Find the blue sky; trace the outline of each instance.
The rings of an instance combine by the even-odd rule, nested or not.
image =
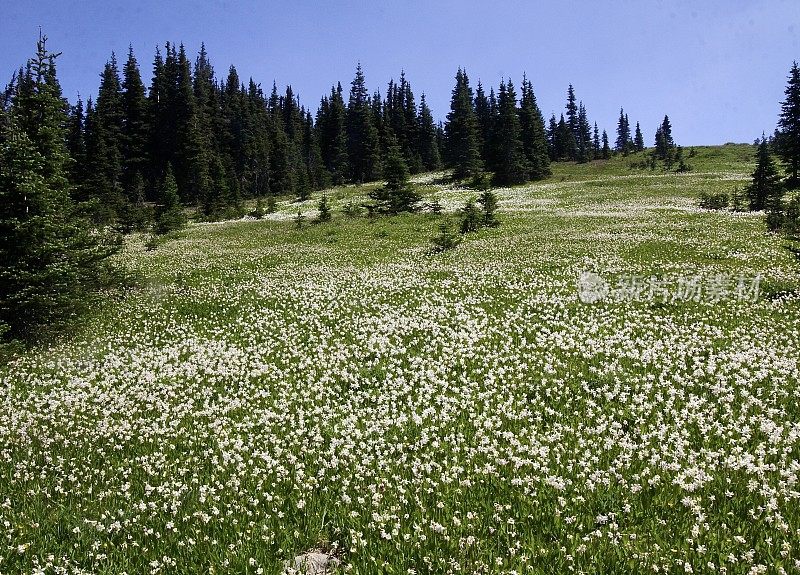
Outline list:
[[[562,113],[568,84],[572,82],[591,119],[612,136],[621,105],[633,123],[640,121],[648,146],[664,113],[669,114],[677,143],[687,145],[745,142],[774,129],[791,61],[800,59],[800,4],[795,0],[713,0],[702,2],[647,0],[529,2],[519,1],[474,2],[406,0],[402,2],[362,1],[234,1],[142,0],[132,2],[100,1],[5,1],[0,22],[0,80],[4,83],[33,52],[39,25],[50,38],[50,49],[63,52],[57,70],[66,96],[74,101],[78,92],[85,96],[96,93],[101,69],[113,50],[122,61],[131,43],[147,84],[155,48],[166,41],[183,42],[193,57],[204,41],[218,76],[224,77],[233,63],[244,80],[251,76],[269,90],[274,79],[282,87],[288,83],[314,111],[321,97],[337,79],[347,88],[358,60],[362,63],[370,90],[381,89],[404,68],[417,98],[424,91],[437,119],[445,119],[457,67],[466,67],[473,86],[480,78],[485,86],[497,86],[502,78],[511,78],[518,87],[524,71],[530,79],[545,117]]]

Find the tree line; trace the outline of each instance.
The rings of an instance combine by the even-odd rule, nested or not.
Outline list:
[[[589,161],[645,149],[638,124],[632,139],[627,117],[621,109],[616,145],[612,152],[606,132],[590,126],[586,108],[569,85],[565,117],[546,126],[530,81],[524,76],[518,90],[510,78],[486,92],[480,81],[473,93],[466,70],[458,69],[446,122],[436,123],[423,93],[418,100],[404,73],[389,82],[385,94],[369,92],[360,64],[347,90],[338,82],[321,99],[315,112],[304,106],[290,85],[280,92],[274,83],[268,95],[252,78],[244,82],[233,65],[224,79],[218,78],[204,45],[192,62],[184,46],[167,43],[154,54],[150,83],[146,86],[132,48],[121,68],[113,52],[103,68],[96,98],[70,104],[64,97],[55,71],[58,54],[48,51],[45,38],[40,36],[35,56],[16,72],[0,96],[0,210],[0,328],[21,334],[29,326],[72,314],[71,307],[114,275],[107,258],[121,245],[117,234],[141,229],[163,234],[184,225],[188,206],[202,218],[213,220],[243,215],[245,199],[257,198],[257,211],[263,214],[263,202],[274,206],[276,197],[308,198],[311,192],[333,185],[383,180],[387,183],[371,193],[375,213],[414,211],[421,198],[408,180],[409,174],[449,167],[455,180],[466,182],[485,192],[490,185],[512,185],[549,176],[551,161]],[[492,195],[483,193],[484,221],[494,225]]]
[[[568,160],[581,162],[611,157],[612,151],[606,132],[590,125],[584,102],[577,102],[572,84],[567,91],[566,115],[545,125],[530,81],[523,77],[519,97],[511,79],[486,92],[480,81],[474,94],[465,70],[458,71],[446,124],[436,123],[423,93],[417,103],[412,86],[401,71],[399,82],[390,81],[383,97],[378,90],[370,94],[360,64],[347,91],[338,83],[321,99],[315,114],[302,104],[290,85],[280,92],[274,83],[269,95],[251,78],[245,83],[232,65],[224,78],[218,78],[203,44],[192,63],[184,46],[167,43],[154,54],[150,84],[145,86],[137,60],[131,48],[121,69],[114,53],[104,66],[96,98],[70,106],[65,120],[67,151],[71,160],[67,174],[76,201],[82,202],[97,224],[113,224],[123,231],[146,228],[153,215],[147,204],[164,205],[169,173],[175,180],[181,205],[195,207],[204,219],[217,219],[242,215],[243,199],[288,196],[306,199],[311,191],[335,185],[381,180],[395,143],[410,174],[452,166],[457,180],[490,171],[498,184],[515,184],[548,176],[550,161]],[[626,113],[621,110],[614,152],[626,154],[645,149],[639,123],[632,139]],[[25,87],[27,75],[22,68],[7,90],[6,107]]]

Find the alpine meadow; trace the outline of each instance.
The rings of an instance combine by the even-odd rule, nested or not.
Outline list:
[[[206,47],[163,42],[143,66],[131,46],[122,60],[111,53],[87,99],[63,94],[61,65],[69,56],[41,31],[0,97],[0,575],[171,574],[331,575],[336,574],[800,574],[800,66],[785,53],[780,93],[765,106],[772,123],[745,142],[708,145],[683,144],[679,113],[632,116],[638,105],[621,88],[611,121],[591,110],[586,81],[562,86],[557,112],[543,106],[536,69],[479,81],[464,65],[452,69],[448,110],[435,110],[407,69],[374,90],[361,64],[354,61],[352,81],[335,81],[312,108],[290,86],[263,86],[231,66],[219,74]]]

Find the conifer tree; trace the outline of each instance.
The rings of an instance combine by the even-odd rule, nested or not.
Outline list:
[[[549,156],[552,161],[556,161],[560,156],[557,149],[558,135],[558,124],[555,117],[555,114],[552,114],[548,124],[546,135],[547,136],[548,150]]]
[[[66,146],[67,103],[62,98],[55,67],[56,55],[46,49],[46,37],[39,36],[36,56],[29,61],[24,73],[17,79],[10,107],[0,128],[0,281],[0,323],[11,327],[11,336],[27,335],[34,326],[68,317],[85,302],[88,294],[105,283],[112,271],[107,258],[118,249],[119,243],[101,229],[91,230],[76,213],[71,199],[67,170],[70,161]]]
[[[456,85],[452,91],[451,108],[447,116],[445,131],[448,164],[453,168],[453,176],[456,181],[477,176],[482,172],[483,164],[480,155],[478,136],[478,128],[473,105],[473,95],[466,72],[459,68],[456,77]]]
[[[171,92],[168,88],[170,81],[167,77],[166,65],[159,48],[157,46],[153,64],[152,78],[148,93],[148,105],[150,129],[149,154],[150,161],[149,186],[150,191],[149,197],[152,201],[158,198],[158,190],[165,174],[167,165],[173,157],[174,149],[171,108],[169,100]],[[169,55],[170,48],[168,43],[164,49]]]
[[[137,61],[133,53],[132,47],[129,47],[128,58],[123,68],[122,93],[122,183],[125,194],[129,202],[137,201],[138,174],[140,178],[148,174],[149,161],[148,144],[150,129],[148,118],[147,100]]]
[[[85,120],[83,103],[79,95],[77,102],[70,110],[67,127],[67,150],[69,155],[72,160],[68,168],[68,174],[70,183],[74,193],[79,197],[84,194],[77,190],[82,189],[85,178],[86,158],[85,125]]]
[[[615,145],[615,150],[620,153],[627,156],[631,149],[631,134],[627,116],[622,108],[620,110],[620,115],[617,128],[617,137]]]
[[[324,164],[331,177],[333,184],[338,185],[344,183],[349,177],[349,164],[346,128],[346,113],[342,93],[341,83],[331,89],[330,97],[324,99],[317,116],[317,131],[319,135],[321,152]]]
[[[308,170],[308,177],[311,188],[315,190],[326,188],[330,183],[329,175],[325,169],[320,148],[319,143],[310,112],[307,112],[304,124],[304,130],[302,142],[303,158]]]
[[[437,170],[441,167],[441,159],[437,141],[437,132],[432,113],[427,104],[424,92],[420,99],[417,136],[418,138],[417,148],[420,156],[423,169],[428,171]]]
[[[174,169],[179,191],[184,202],[191,205],[209,204],[205,199],[214,194],[212,190],[211,163],[217,160],[211,153],[209,127],[199,111],[195,97],[191,66],[184,47],[181,43],[175,62],[176,70],[174,90],[174,98],[171,103],[175,120],[175,139],[176,143]]]
[[[798,172],[800,168],[800,69],[796,61],[792,64],[785,92],[785,99],[781,104],[781,111],[778,122],[777,153],[786,165],[786,171],[789,176],[789,185],[793,187],[799,185]]]
[[[560,160],[571,160],[574,156],[574,138],[567,123],[565,121],[563,114],[562,114],[557,125],[556,134],[556,143],[555,147],[557,156],[555,157]]]
[[[541,179],[551,174],[547,138],[542,115],[536,101],[531,82],[524,77],[522,84],[520,109],[519,111],[523,149],[530,169],[528,175],[529,179]]]
[[[771,157],[768,143],[766,139],[762,139],[758,151],[756,167],[752,175],[752,181],[747,191],[749,201],[750,209],[755,211],[767,208],[770,203],[775,204],[775,198],[778,197],[778,203],[780,198],[781,192],[780,179],[773,161]]]
[[[674,156],[675,146],[671,131],[671,125],[668,116],[665,115],[664,119],[656,131],[655,144],[655,148],[653,152],[656,158],[665,161],[665,166],[669,169],[673,162]]]
[[[356,182],[364,182],[376,180],[380,175],[380,154],[378,133],[373,123],[371,106],[362,69],[359,62],[355,77],[352,82],[347,112],[347,136],[349,160],[352,180]]]
[[[491,135],[494,128],[493,123],[493,115],[488,96],[486,95],[481,82],[479,81],[476,88],[474,102],[475,115],[479,139],[478,143],[481,154],[486,163],[488,160],[488,148],[490,144]]]
[[[106,64],[103,71],[97,98],[91,118],[87,120],[87,178],[84,186],[86,194],[97,201],[96,216],[101,223],[115,223],[128,208],[122,181],[123,171],[122,135],[124,114],[120,78],[114,53]]]
[[[579,103],[578,122],[577,149],[577,162],[586,162],[592,159],[591,131],[586,110],[582,102]]]
[[[184,227],[186,223],[186,219],[181,206],[177,185],[171,165],[167,164],[166,172],[163,183],[161,187],[161,199],[156,211],[156,220],[154,229],[157,234],[164,234],[178,230]]]
[[[320,222],[325,222],[330,221],[332,217],[326,194],[324,192],[318,204],[318,215],[317,220]]]
[[[461,221],[460,230],[462,234],[470,233],[477,231],[483,224],[484,217],[479,208],[475,204],[474,199],[469,199],[460,211],[461,217]]]
[[[409,182],[409,171],[404,157],[395,137],[390,128],[386,126],[388,146],[388,152],[385,161],[384,175],[386,179],[385,185],[370,193],[370,197],[374,200],[377,211],[384,213],[393,214],[416,211],[417,205],[421,200],[421,196]]]
[[[568,96],[567,103],[565,107],[567,112],[566,117],[567,124],[570,136],[566,143],[567,144],[566,153],[568,159],[574,161],[579,159],[579,151],[578,147],[580,135],[579,113],[579,109],[576,101],[576,97],[571,83],[568,88]]]
[[[593,131],[593,158],[598,159],[601,157],[601,145],[600,134],[597,123],[595,121]]]
[[[611,155],[611,149],[609,143],[609,139],[606,131],[603,129],[602,138],[602,150],[601,154],[603,159],[609,159]]]
[[[501,81],[499,93],[499,111],[498,124],[496,129],[498,146],[497,147],[497,162],[495,176],[497,182],[504,185],[518,184],[526,181],[531,169],[524,152],[520,123],[516,103],[516,93],[510,80],[507,85]]]
[[[482,192],[477,200],[481,207],[483,214],[483,218],[482,225],[488,227],[497,227],[500,223],[497,219],[495,213],[498,206],[498,200],[496,195],[491,190],[487,189]]]
[[[644,139],[640,127],[639,122],[637,122],[636,127],[634,141],[634,148],[636,152],[640,152],[644,150]]]

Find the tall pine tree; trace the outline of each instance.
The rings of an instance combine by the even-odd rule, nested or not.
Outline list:
[[[46,50],[46,37],[39,36],[36,56],[29,61],[24,72],[17,80],[8,114],[0,127],[0,334],[7,325],[12,336],[23,336],[39,325],[69,317],[87,301],[88,294],[105,284],[111,270],[107,259],[120,245],[102,229],[93,230],[77,215],[71,198],[67,170],[70,160],[66,146],[67,104],[63,98],[56,74],[55,60],[58,55]]]
[[[796,61],[792,64],[785,92],[785,99],[781,104],[781,110],[778,125],[777,152],[785,164],[789,178],[789,185],[794,186],[800,185],[798,178],[798,169],[800,169],[800,69]]]
[[[348,153],[352,179],[356,182],[364,182],[376,180],[380,175],[380,158],[379,137],[373,122],[372,112],[364,75],[359,62],[356,72],[356,76],[351,84],[351,88],[347,110],[347,133]]]
[[[483,164],[480,155],[478,129],[475,111],[473,107],[473,95],[466,72],[459,68],[456,77],[456,84],[452,92],[450,111],[447,116],[445,131],[448,164],[453,168],[453,176],[456,181],[478,176],[482,172]]]

